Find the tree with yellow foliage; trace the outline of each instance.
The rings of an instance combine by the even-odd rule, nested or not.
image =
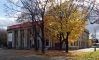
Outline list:
[[[68,52],[68,44],[69,42],[73,42],[76,41],[83,31],[84,31],[87,21],[85,18],[86,17],[88,13],[87,8],[83,8],[77,7],[79,6],[73,3],[74,1],[72,0],[68,0],[70,1],[64,1],[66,2],[58,5],[57,3],[56,6],[54,1],[53,4],[54,5],[52,5],[50,10],[49,10],[44,18],[45,18],[44,21],[45,30],[46,30],[45,34],[45,38],[49,38],[50,35],[50,39],[52,39],[56,41],[57,40],[59,40],[60,44],[60,49],[62,49],[62,44],[65,43],[66,47],[66,52]]]

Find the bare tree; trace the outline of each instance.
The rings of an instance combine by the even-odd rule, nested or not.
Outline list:
[[[13,0],[8,0],[9,4],[5,4],[6,8],[6,12],[9,13],[7,14],[11,16],[12,14],[11,15],[12,11],[14,14],[18,12],[19,14],[20,12],[20,16],[16,16],[18,17],[17,21],[19,21],[19,22],[24,20],[28,20],[27,19],[32,21],[32,28],[33,32],[34,36],[33,34],[34,40],[35,50],[38,50],[37,43],[37,35],[39,35],[37,32],[36,24],[35,26],[34,23],[37,23],[35,22],[40,21],[40,24],[39,24],[41,31],[41,36],[40,36],[42,44],[42,51],[44,54],[45,47],[44,32],[44,16],[46,12],[47,4],[51,1],[49,0],[19,0],[16,2],[11,1]]]
[[[7,47],[7,43],[6,45],[7,41],[7,31],[3,29],[0,29],[0,48],[2,44],[4,47]]]

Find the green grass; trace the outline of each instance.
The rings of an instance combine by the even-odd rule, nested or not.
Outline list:
[[[84,58],[81,60],[99,60],[99,51],[95,51],[97,52],[88,52],[84,53],[86,52],[79,54],[79,58]]]
[[[72,57],[67,59],[70,60],[99,60],[99,51],[95,51],[97,52],[82,52],[77,55],[79,56]]]

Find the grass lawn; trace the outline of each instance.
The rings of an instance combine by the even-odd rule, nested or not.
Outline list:
[[[75,57],[75,60],[99,60],[99,51],[95,51],[97,52],[81,52],[81,53],[76,56],[78,57]]]

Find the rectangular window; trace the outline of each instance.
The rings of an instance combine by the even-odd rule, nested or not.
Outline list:
[[[46,40],[46,46],[49,46],[49,40]]]

